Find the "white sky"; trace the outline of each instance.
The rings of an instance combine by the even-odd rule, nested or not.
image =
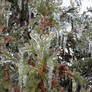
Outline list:
[[[92,7],[92,0],[82,0],[82,2],[81,13],[83,13],[83,11],[86,11],[88,6],[88,8]]]
[[[79,13],[81,14],[85,11],[87,11],[87,6],[88,8],[92,7],[92,0],[81,0],[82,2],[81,1],[82,4],[80,8],[80,12]],[[70,0],[63,0],[62,6],[63,6],[67,7],[71,5],[70,2]],[[67,25],[67,29],[66,29],[68,32],[71,31],[71,25],[69,24],[65,24]],[[76,0],[71,0],[74,1]],[[92,15],[92,14],[91,13],[91,15]]]
[[[80,13],[82,13],[87,10],[87,7],[92,7],[92,0],[80,0],[82,1],[82,5],[81,8]],[[62,6],[67,6],[65,7],[70,6],[70,0],[63,0],[63,2]],[[74,0],[72,0],[72,1],[73,1]]]

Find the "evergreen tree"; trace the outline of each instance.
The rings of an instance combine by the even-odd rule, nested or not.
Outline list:
[[[1,70],[0,77],[0,92],[7,92],[11,91],[18,92],[62,92],[73,92],[73,83],[77,82],[76,88],[76,92],[80,92],[83,84],[87,85],[91,85],[90,79],[91,79],[90,75],[92,71],[91,68],[91,59],[89,59],[91,55],[90,56],[88,45],[91,40],[91,29],[90,25],[91,21],[89,21],[90,17],[87,17],[86,12],[82,15],[78,14],[81,3],[81,2],[76,0],[76,2],[75,3],[70,0],[71,6],[71,7],[64,8],[66,7],[61,7],[63,2],[63,0],[60,1],[58,0],[8,0],[4,0],[0,1],[2,4],[0,7],[0,40],[0,72]],[[69,28],[67,32],[68,23],[71,27],[71,29],[70,30]],[[88,32],[84,31],[88,29]],[[84,81],[86,80],[87,82]]]

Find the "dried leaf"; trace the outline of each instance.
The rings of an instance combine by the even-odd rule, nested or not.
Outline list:
[[[60,92],[64,92],[64,87],[63,89],[62,87]]]
[[[0,33],[2,33],[2,28],[0,28]]]

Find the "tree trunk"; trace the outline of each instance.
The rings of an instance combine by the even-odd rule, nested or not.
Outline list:
[[[69,80],[68,92],[72,92],[72,79]]]
[[[22,8],[20,16],[20,26],[28,25],[29,23],[29,13],[28,4],[28,0],[22,0]]]

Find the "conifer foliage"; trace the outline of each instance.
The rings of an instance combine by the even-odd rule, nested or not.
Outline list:
[[[71,32],[63,31],[63,23],[74,19],[67,20],[71,17],[70,16],[66,17],[68,13],[76,12],[75,11],[75,7],[72,7],[61,16],[60,13],[61,6],[62,4],[62,0],[61,1],[57,0],[1,0],[2,5],[0,7],[0,56],[0,87],[0,92],[73,92],[73,82],[82,85],[87,85],[88,82],[89,84],[89,80],[86,81],[86,78],[83,73],[89,74],[87,72],[90,68],[91,70],[91,65],[89,65],[87,69],[84,61],[83,66],[82,66],[80,61],[78,60],[81,60],[86,57],[88,60],[89,56],[84,56],[84,54],[82,53],[77,53],[78,48],[77,44],[80,39],[78,39],[76,30],[74,29],[78,28],[72,23],[71,22],[72,28]],[[91,59],[86,63],[89,64],[91,60]],[[65,21],[63,17],[67,19]],[[60,32],[62,28],[62,33],[60,33]],[[79,66],[80,64],[80,67],[76,67]]]

